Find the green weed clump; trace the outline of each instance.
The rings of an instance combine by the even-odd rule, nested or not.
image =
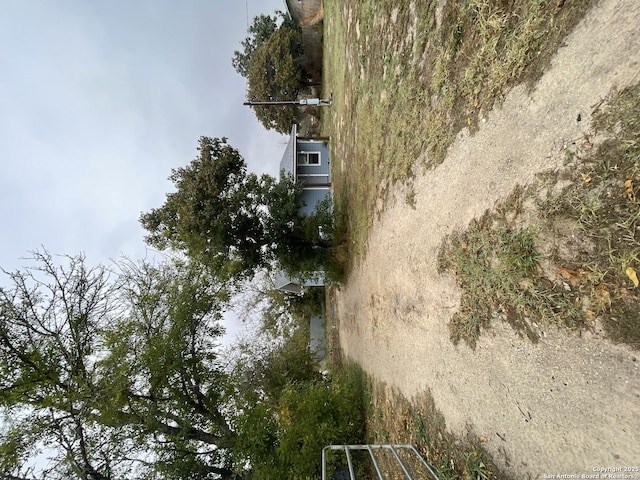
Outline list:
[[[640,349],[640,297],[638,281],[640,260],[640,85],[620,93],[593,116],[595,130],[608,138],[592,151],[577,151],[571,154],[566,171],[556,174],[525,191],[519,187],[491,213],[475,220],[462,232],[455,232],[443,240],[439,255],[439,270],[451,272],[462,290],[461,308],[450,320],[451,339],[456,343],[462,340],[473,348],[482,330],[498,319],[507,321],[517,330],[535,341],[542,325],[551,324],[569,328],[594,330],[600,324],[610,339]],[[526,198],[532,205],[528,221],[520,220]],[[564,188],[557,187],[560,175],[565,182]],[[587,137],[584,144],[592,144]]]
[[[588,240],[591,247],[586,257],[578,260],[580,268],[592,272],[590,284],[593,310],[601,321],[608,336],[616,342],[625,342],[640,350],[640,296],[638,292],[637,277],[640,271],[640,85],[618,93],[612,101],[595,114],[593,123],[595,131],[608,137],[593,153],[582,159],[582,165],[574,172],[571,184],[539,202],[540,211],[549,224],[567,218],[574,223],[576,234]]]
[[[543,322],[561,324],[574,328],[580,324],[583,314],[569,295],[563,292],[561,286],[554,286],[538,280],[536,272],[541,258],[535,246],[537,231],[532,227],[510,228],[502,218],[487,213],[482,217],[472,222],[466,231],[453,233],[443,241],[438,260],[439,272],[450,271],[463,291],[460,310],[454,314],[449,324],[451,339],[456,344],[462,340],[474,349],[483,328],[488,328],[493,320],[500,319],[508,322],[518,331],[535,341],[539,338],[533,323]]]

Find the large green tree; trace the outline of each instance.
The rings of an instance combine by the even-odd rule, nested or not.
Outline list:
[[[227,144],[226,139],[200,137],[198,146],[199,155],[188,166],[174,169],[169,177],[176,187],[176,191],[168,194],[163,206],[141,215],[140,222],[148,232],[146,240],[150,245],[163,250],[169,247],[181,251],[213,268],[217,276],[224,279],[243,277],[265,262],[262,250],[265,243],[262,206],[266,179],[247,173],[246,164],[236,149]]]
[[[285,101],[296,100],[300,91],[309,85],[309,79],[304,67],[304,57],[301,28],[285,13],[276,10],[275,16],[261,15],[254,18],[248,30],[248,36],[241,43],[242,49],[234,52],[232,64],[238,73],[248,80],[248,95],[251,100],[260,102],[271,101]],[[298,106],[255,106],[254,110],[257,118],[267,129],[274,129],[282,133],[288,133],[298,116]]]
[[[327,247],[331,246],[331,242],[320,237],[320,229],[330,235],[333,230],[333,221],[330,209],[330,203],[328,199],[318,204],[312,215],[300,215],[296,212],[300,206],[299,197],[301,190],[301,185],[295,181],[292,176],[281,173],[280,179],[272,184],[266,199],[268,214],[265,230],[270,234],[271,256],[281,269],[295,276],[302,277],[317,270],[327,262],[329,253]]]
[[[242,357],[235,380],[238,414],[235,420],[239,433],[235,453],[238,463],[252,463],[254,477],[267,480],[286,478],[318,478],[320,474],[320,453],[325,445],[337,443],[359,443],[362,439],[362,388],[361,379],[347,378],[341,374],[337,375],[337,381],[331,381],[320,374],[308,348],[308,330],[301,328],[284,340],[258,350],[255,346]]]
[[[262,101],[295,100],[300,90],[306,83],[306,76],[302,65],[303,59],[302,36],[300,30],[291,28],[280,28],[262,45],[253,54],[249,66],[248,76],[249,86],[249,97]]]
[[[236,50],[232,58],[232,65],[237,72],[242,76],[247,78],[249,70],[249,66],[251,58],[256,49],[262,45],[274,34],[278,27],[278,22],[281,12],[276,12],[276,15],[273,16],[261,14],[255,17],[248,29],[248,36],[241,42],[242,50]]]
[[[187,166],[173,170],[170,177],[177,191],[167,194],[164,205],[142,215],[140,219],[143,226],[148,232],[146,239],[149,244],[160,249],[170,248],[184,252],[191,258],[208,266],[216,277],[224,281],[242,280],[253,276],[257,269],[277,264],[290,273],[315,270],[322,261],[325,253],[321,247],[326,246],[318,237],[318,225],[331,223],[327,208],[318,209],[317,215],[298,216],[298,196],[302,188],[291,176],[283,175],[279,180],[267,175],[259,177],[247,171],[246,164],[237,150],[227,144],[225,139],[201,137],[199,143],[199,156]]]
[[[0,449],[0,478],[73,478],[97,480],[135,478],[235,478],[229,455],[237,436],[229,424],[227,376],[217,356],[217,343],[221,334],[220,313],[228,298],[226,290],[195,264],[173,261],[156,265],[123,261],[109,267],[88,267],[83,256],[68,257],[65,265],[57,266],[52,256],[45,252],[35,252],[32,267],[14,272],[5,272],[8,286],[0,288]],[[41,472],[30,466],[33,458],[43,450],[51,461]]]
[[[300,90],[308,85],[308,76],[304,70],[303,59],[302,35],[300,30],[296,28],[278,28],[269,39],[253,52],[249,65],[248,74],[248,94],[250,99],[257,101],[284,101],[297,100]],[[284,133],[289,132],[297,117],[298,107],[294,106],[255,106],[254,110],[257,118],[267,129],[274,129],[279,132]]]
[[[242,76],[248,78],[249,67],[253,53],[270,39],[273,34],[279,29],[300,29],[287,13],[277,10],[271,15],[261,14],[253,18],[252,22],[247,31],[248,35],[241,43],[242,49],[234,51],[232,59],[232,65],[237,72]]]
[[[35,252],[29,268],[5,273],[0,295],[0,479],[59,480],[191,479],[308,478],[318,474],[319,451],[326,443],[353,442],[361,424],[358,390],[343,383],[333,386],[320,376],[308,349],[308,333],[302,328],[281,340],[268,336],[240,347],[235,359],[219,346],[222,310],[229,300],[226,289],[197,264],[171,259],[156,263],[121,260],[109,266],[89,267],[83,256],[63,257],[61,266],[48,252]],[[49,458],[41,468],[33,460],[41,454]]]

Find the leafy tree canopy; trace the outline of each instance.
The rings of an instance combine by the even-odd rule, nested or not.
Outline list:
[[[228,379],[217,357],[217,343],[222,331],[219,321],[222,307],[228,301],[228,293],[195,264],[173,261],[155,265],[122,260],[111,267],[88,267],[83,256],[68,257],[64,266],[57,266],[49,253],[35,252],[33,268],[5,273],[10,286],[0,288],[0,413],[3,419],[0,429],[0,478],[73,478],[97,480],[131,478],[234,478],[229,453],[238,434],[230,427],[227,401]],[[36,472],[29,461],[44,447],[51,461],[43,471]]]
[[[0,292],[0,478],[38,479],[125,480],[193,479],[306,478],[318,475],[320,450],[325,444],[355,442],[362,424],[360,390],[345,382],[333,385],[319,375],[308,348],[308,335],[302,328],[280,341],[252,342],[235,361],[219,346],[221,313],[229,299],[227,290],[196,263],[170,259],[157,264],[120,260],[109,267],[89,267],[82,256],[64,257],[61,267],[48,252],[34,252],[32,267],[6,274]],[[33,467],[33,459],[43,452],[50,460],[41,470]]]
[[[237,72],[242,76],[246,78],[248,75],[250,60],[255,50],[268,40],[278,28],[278,17],[281,12],[276,12],[276,15],[272,16],[262,14],[254,17],[252,24],[249,26],[248,31],[249,36],[241,42],[242,51],[236,50],[232,58],[232,65]]]
[[[164,205],[141,216],[140,221],[148,233],[146,241],[153,246],[162,249],[170,248],[181,251],[208,266],[220,280],[236,282],[253,276],[257,269],[276,263],[290,273],[315,269],[324,256],[318,236],[318,222],[326,222],[331,218],[324,214],[302,217],[298,215],[297,197],[301,188],[291,176],[282,175],[280,181],[268,175],[258,176],[247,173],[246,164],[237,150],[227,144],[225,139],[201,137],[199,143],[199,156],[186,167],[173,170],[170,178],[178,190],[168,194]]]
[[[295,100],[300,89],[305,83],[305,73],[302,67],[303,53],[301,32],[296,29],[280,28],[262,45],[255,51],[250,62],[248,75],[249,85],[249,97],[262,101]]]
[[[308,332],[301,328],[297,332],[266,352],[254,352],[245,357],[245,363],[235,381],[240,408],[236,421],[241,433],[237,440],[236,459],[237,463],[252,462],[256,478],[280,480],[287,471],[286,478],[318,478],[320,474],[320,453],[324,446],[334,443],[359,443],[362,439],[363,413],[362,390],[362,378],[348,378],[339,373],[335,382],[324,378],[318,372],[308,350]],[[261,385],[258,390],[250,385]]]
[[[277,10],[273,16],[257,15],[248,29],[249,36],[241,42],[242,50],[233,52],[232,64],[238,73],[248,80],[249,99],[257,101],[271,101],[296,100],[300,90],[308,85],[308,76],[304,69],[303,60],[302,36],[300,28],[289,15]],[[268,129],[273,129],[286,134],[297,119],[297,107],[293,106],[262,107],[256,106],[254,110],[259,121]]]
[[[141,215],[140,222],[149,233],[145,239],[151,245],[162,250],[170,247],[179,250],[213,268],[221,279],[241,278],[265,262],[262,252],[265,242],[263,219],[264,215],[260,208],[263,203],[267,177],[258,178],[255,174],[247,174],[246,164],[236,149],[227,144],[226,139],[200,137],[198,146],[199,156],[187,166],[173,170],[169,178],[176,187],[176,191],[168,194],[164,205]]]
[[[299,29],[287,28],[280,28],[265,42],[253,52],[249,65],[247,78],[249,98],[258,101],[277,101],[296,100],[301,89],[308,85],[308,77],[303,66],[303,59],[302,36]],[[282,133],[287,133],[296,119],[297,106],[255,106],[254,110],[259,121],[268,129],[273,129]]]
[[[273,16],[261,14],[255,17],[248,29],[248,36],[241,43],[242,51],[235,50],[232,59],[232,65],[237,72],[246,79],[248,76],[250,62],[254,52],[271,38],[272,35],[279,29],[300,29],[287,13],[277,10]]]

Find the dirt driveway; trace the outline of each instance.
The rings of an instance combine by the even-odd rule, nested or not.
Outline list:
[[[451,344],[447,323],[459,304],[460,292],[451,276],[437,274],[436,255],[443,236],[464,226],[507,195],[517,183],[526,184],[538,173],[562,163],[564,146],[588,133],[593,107],[608,98],[614,88],[622,88],[640,81],[640,3],[636,0],[601,0],[570,36],[532,93],[521,86],[511,91],[502,107],[489,114],[474,137],[463,132],[449,151],[446,161],[435,169],[417,174],[414,185],[416,209],[405,204],[406,192],[400,187],[371,231],[367,255],[336,296],[342,351],[375,378],[397,388],[409,399],[430,387],[438,409],[442,412],[450,429],[461,434],[468,425],[476,435],[489,438],[485,445],[498,464],[517,478],[564,474],[594,474],[594,468],[640,466],[640,358],[639,354],[624,346],[610,344],[600,333],[575,335],[549,328],[537,344],[519,338],[509,326],[495,322],[491,332],[482,336],[475,351]]]

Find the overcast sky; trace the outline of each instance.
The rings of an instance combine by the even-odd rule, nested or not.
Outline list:
[[[278,165],[286,144],[286,137],[264,130],[248,107],[241,105],[245,98],[245,80],[231,68],[230,58],[246,34],[247,23],[246,4],[241,0],[3,0],[0,18],[0,266],[11,270],[26,263],[19,259],[43,245],[52,253],[69,254],[85,252],[91,264],[125,255],[140,259],[145,253],[144,234],[137,221],[141,212],[161,206],[172,185],[167,179],[171,169],[186,164],[195,158],[198,136],[227,136],[232,146],[238,148],[253,172],[277,175]],[[282,0],[249,0],[249,17],[285,8]]]

